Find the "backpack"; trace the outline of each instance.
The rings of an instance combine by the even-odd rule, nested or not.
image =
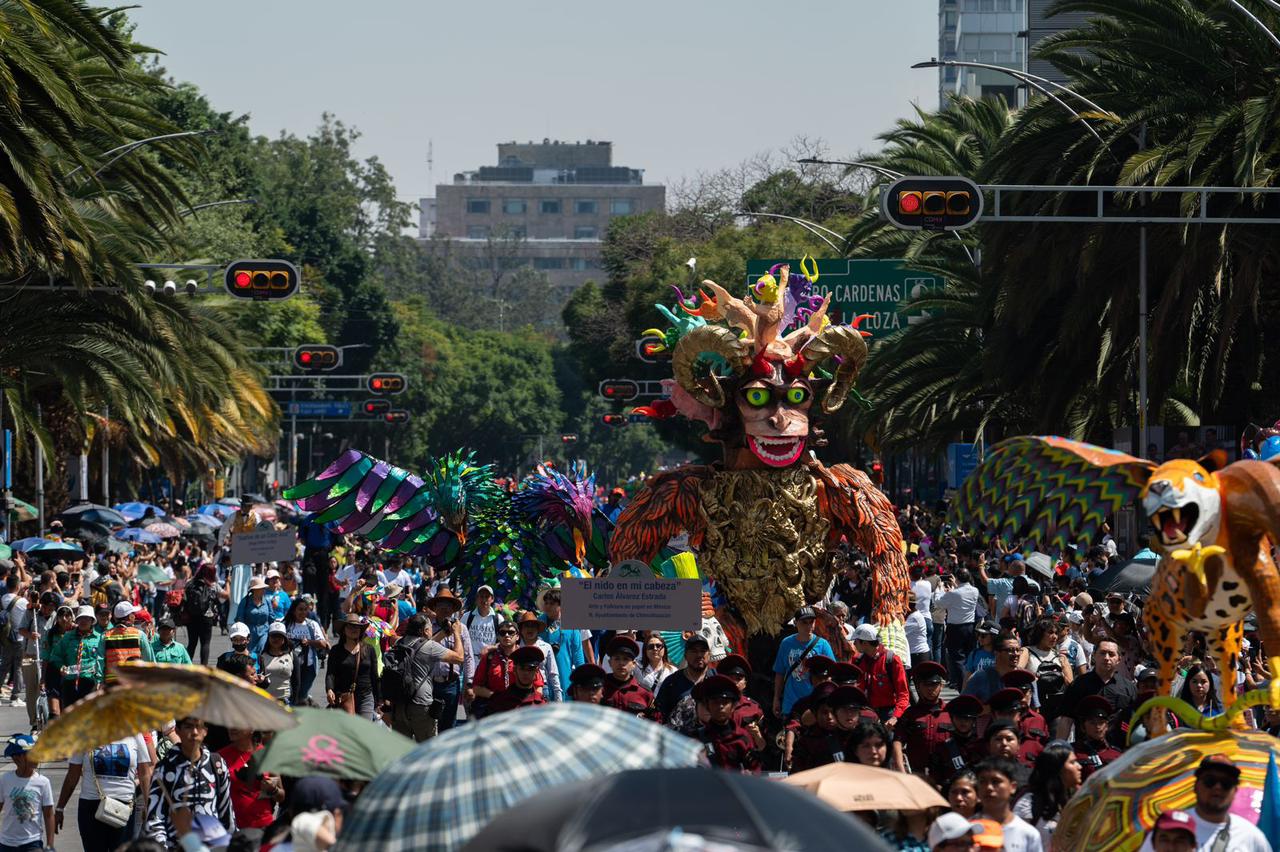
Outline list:
[[[1025,596],[1019,599],[1015,612],[1016,626],[1019,633],[1024,636],[1033,628],[1038,618],[1037,606],[1033,598]]]
[[[413,681],[412,660],[423,643],[411,644],[399,641],[383,654],[383,666],[381,678],[382,697],[395,705],[411,701],[416,694],[418,684]]]
[[[9,605],[0,611],[0,646],[9,647],[18,644],[20,636],[13,624],[12,612],[19,598],[15,594]]]
[[[190,623],[198,624],[205,621],[211,621],[217,617],[217,598],[212,588],[203,581],[195,581],[184,589],[184,610]]]

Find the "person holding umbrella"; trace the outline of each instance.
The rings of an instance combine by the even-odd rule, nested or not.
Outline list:
[[[236,830],[230,783],[230,774],[223,759],[209,751],[204,745],[208,730],[205,721],[192,717],[178,719],[175,730],[179,741],[156,766],[149,791],[147,815],[143,836],[173,849],[178,847],[179,832],[174,819],[174,810],[188,810],[195,820],[210,825],[202,827],[205,837],[216,822],[227,835]]]

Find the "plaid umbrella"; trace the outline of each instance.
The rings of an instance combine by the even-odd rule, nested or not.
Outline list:
[[[181,530],[176,526],[172,524],[164,522],[156,522],[146,526],[145,530],[158,536],[162,539],[178,538],[181,534]]]
[[[528,797],[556,785],[602,777],[627,769],[693,767],[702,762],[702,744],[663,727],[612,708],[583,703],[565,702],[506,712],[447,732],[424,743],[379,774],[362,793],[344,825],[340,845],[343,852],[408,852],[412,850],[454,850],[466,842],[497,814]]]

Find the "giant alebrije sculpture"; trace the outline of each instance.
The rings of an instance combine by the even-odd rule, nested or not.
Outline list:
[[[686,532],[703,575],[713,581],[727,602],[718,613],[727,627],[736,621],[749,634],[777,634],[801,605],[821,600],[834,576],[838,546],[845,539],[870,559],[874,619],[888,629],[885,642],[905,653],[901,627],[907,611],[908,574],[895,509],[864,473],[846,464],[825,467],[811,451],[825,443],[818,421],[844,407],[867,355],[864,333],[852,326],[831,324],[826,314],[827,302],[812,295],[812,273],[792,273],[788,264],[778,264],[739,299],[712,281],[704,281],[700,300],[679,293],[675,311],[658,306],[673,327],[645,333],[662,338],[651,350],[670,350],[674,381],[670,399],[637,410],[653,417],[686,416],[708,426],[707,439],[724,445],[721,463],[684,466],[653,476],[618,517],[609,552],[613,561],[636,558],[649,562],[672,537]]]

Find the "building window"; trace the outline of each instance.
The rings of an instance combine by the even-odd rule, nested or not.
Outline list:
[[[574,206],[575,215],[593,215],[597,213],[598,209],[598,203],[594,200],[576,200]]]
[[[488,214],[490,211],[490,202],[486,199],[467,199],[467,214]]]
[[[562,209],[562,204],[560,200],[542,200],[540,203],[540,214],[560,214]]]
[[[527,209],[526,201],[522,199],[507,199],[503,201],[503,213],[510,215],[521,215],[526,213]]]
[[[489,230],[488,226],[482,225],[474,225],[468,226],[467,233],[467,237],[471,239],[485,239],[489,237]]]
[[[629,199],[616,199],[611,201],[610,210],[612,215],[629,215],[633,213],[633,201]]]
[[[526,228],[523,226],[513,226],[507,230],[507,236],[511,239],[521,240],[527,238]]]
[[[566,259],[561,257],[549,257],[545,258],[533,258],[533,268],[540,270],[556,270],[564,268]]]
[[[586,258],[571,258],[571,268],[576,271],[584,271],[588,269],[588,263]]]
[[[598,235],[597,229],[592,226],[576,226],[574,230],[574,239],[596,239]]]

